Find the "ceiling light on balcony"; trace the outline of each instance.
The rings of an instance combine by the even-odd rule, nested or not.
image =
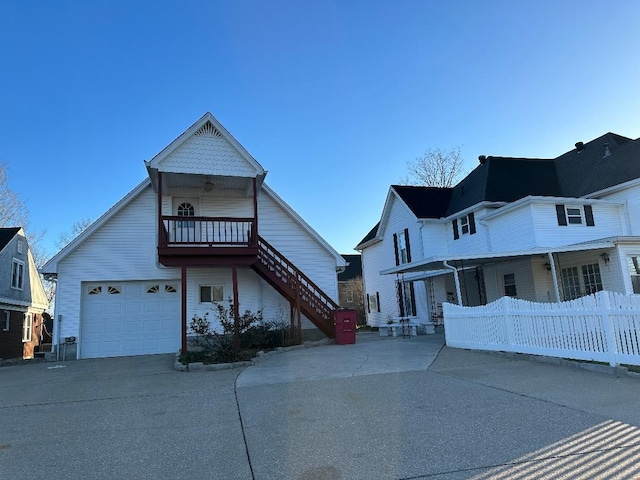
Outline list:
[[[203,189],[205,190],[203,191],[209,192],[213,190],[214,184],[210,181],[207,180],[204,184]]]

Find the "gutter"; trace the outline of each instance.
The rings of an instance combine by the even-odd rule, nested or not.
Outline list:
[[[453,271],[457,297],[458,301],[458,305],[463,305],[462,302],[461,290],[458,272],[457,268],[448,264],[446,260],[442,262],[444,267],[449,269]]]

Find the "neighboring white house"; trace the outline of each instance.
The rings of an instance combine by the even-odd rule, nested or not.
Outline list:
[[[368,306],[368,323],[375,326],[403,317],[421,323],[439,320],[441,304],[446,301],[467,305],[481,305],[506,295],[538,302],[552,302],[572,299],[603,289],[629,294],[640,292],[640,141],[608,133],[588,143],[577,142],[576,148],[554,159],[538,159],[479,156],[480,165],[453,188],[436,188],[392,185],[389,190],[380,222],[355,248],[362,252],[363,275]]]
[[[67,357],[88,358],[173,352],[186,347],[189,323],[193,316],[212,311],[212,302],[233,299],[240,312],[262,310],[265,319],[289,322],[311,335],[318,328],[326,335],[334,335],[332,312],[338,299],[337,272],[345,267],[345,260],[271,189],[264,182],[266,171],[211,114],[207,113],[150,161],[145,162],[149,176],[48,262],[40,271],[58,279],[55,309],[54,344],[65,344]]]

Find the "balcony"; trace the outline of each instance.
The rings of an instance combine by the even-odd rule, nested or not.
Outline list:
[[[211,217],[160,216],[158,253],[160,263],[167,266],[212,265],[250,265],[256,261],[258,249],[257,244],[257,235],[254,218]]]

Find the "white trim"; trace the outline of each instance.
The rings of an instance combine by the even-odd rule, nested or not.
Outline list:
[[[40,273],[45,274],[52,274],[57,273],[57,264],[78,248],[81,244],[97,230],[101,227],[118,213],[132,201],[140,195],[146,188],[151,186],[151,181],[147,178],[139,184],[108,210],[72,241],[49,260],[40,269]]]
[[[331,255],[335,258],[337,268],[342,267],[346,267],[347,261],[332,247],[299,215],[280,197],[265,183],[262,184],[262,189],[267,196],[268,196],[279,206],[310,235]]]
[[[158,170],[161,163],[204,125],[209,121],[218,130],[224,139],[228,141],[231,145],[256,171],[256,176],[262,176],[266,175],[266,171],[259,163],[231,134],[210,112],[207,112],[190,127],[156,155],[149,161],[145,161],[146,169],[154,169]]]
[[[640,178],[636,178],[623,183],[612,186],[586,195],[580,198],[592,198],[598,196],[610,194],[612,193],[639,185],[640,185]]]
[[[33,341],[33,314],[30,313],[26,313],[23,320],[22,333],[22,343],[28,343]]]

